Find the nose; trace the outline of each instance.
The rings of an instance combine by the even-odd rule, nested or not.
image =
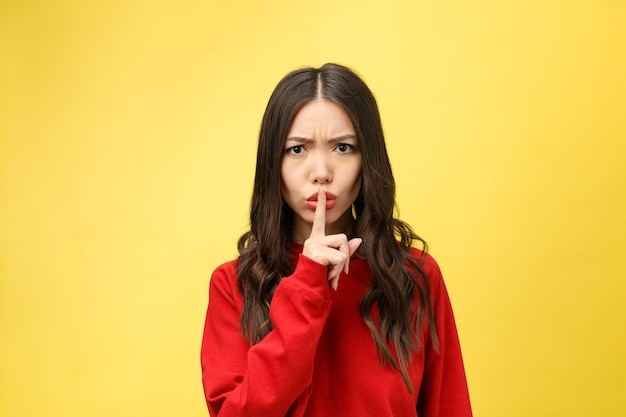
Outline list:
[[[312,155],[311,159],[311,164],[310,173],[312,182],[316,184],[324,184],[328,183],[332,181],[332,172],[331,161],[329,161],[325,155],[321,154]]]

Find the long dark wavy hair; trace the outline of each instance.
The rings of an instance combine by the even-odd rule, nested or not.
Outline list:
[[[438,349],[438,340],[435,328],[428,281],[418,259],[411,255],[410,250],[415,241],[420,243],[426,253],[426,243],[413,232],[409,225],[394,217],[395,199],[395,184],[386,148],[378,109],[375,98],[364,82],[349,68],[335,64],[326,64],[319,68],[304,68],[291,72],[280,81],[270,98],[261,124],[250,218],[250,230],[241,236],[238,242],[239,257],[237,265],[238,285],[244,300],[244,307],[240,320],[242,332],[251,344],[259,343],[272,329],[269,313],[270,302],[280,280],[293,273],[293,260],[290,256],[293,236],[293,211],[282,199],[280,170],[284,144],[290,126],[298,110],[306,103],[319,98],[330,100],[342,106],[352,121],[362,155],[362,188],[354,204],[355,235],[363,238],[358,254],[367,260],[373,276],[373,282],[362,298],[360,305],[360,315],[370,331],[382,361],[400,372],[409,390],[412,388],[407,369],[413,353],[421,348],[420,334],[426,324],[430,330],[430,337],[434,347]],[[375,305],[378,310],[378,326],[371,315]],[[389,347],[390,342],[396,354]]]

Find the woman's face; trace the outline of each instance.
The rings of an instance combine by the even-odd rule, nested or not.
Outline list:
[[[348,115],[340,105],[325,99],[316,99],[305,104],[297,113],[288,132],[284,146],[281,167],[281,189],[283,198],[294,212],[294,239],[301,243],[309,236],[317,203],[317,195],[320,185],[326,193],[326,234],[348,233],[352,231],[352,218],[351,207],[360,190],[362,179],[362,157],[353,125]]]

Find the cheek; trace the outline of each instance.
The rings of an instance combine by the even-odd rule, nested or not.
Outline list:
[[[362,174],[359,174],[354,184],[352,191],[353,198],[355,201],[361,191],[363,179],[362,178]]]
[[[354,188],[360,190],[362,182],[363,174],[362,167],[362,163],[359,162],[355,167],[353,173],[354,171]]]
[[[281,166],[281,192],[283,197],[288,201],[290,193],[294,190],[294,180],[295,176],[293,170],[288,167],[284,162]]]

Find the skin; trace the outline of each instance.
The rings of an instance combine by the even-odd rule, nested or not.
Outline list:
[[[340,105],[326,99],[318,99],[305,104],[296,115],[288,133],[285,143],[281,166],[282,196],[294,212],[294,240],[303,243],[303,254],[317,262],[328,266],[328,278],[333,288],[337,289],[339,276],[342,271],[348,274],[350,257],[357,249],[362,241],[359,237],[348,240],[347,236],[353,231],[352,205],[358,195],[362,180],[362,157],[358,147],[358,141],[350,118]],[[326,192],[332,193],[334,201],[327,206]],[[317,192],[317,202],[311,202],[311,195],[314,199]]]

